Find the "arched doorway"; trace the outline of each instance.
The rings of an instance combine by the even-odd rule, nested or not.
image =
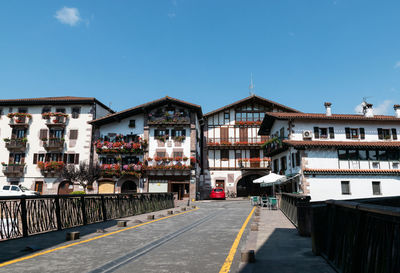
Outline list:
[[[137,186],[135,182],[130,180],[125,181],[122,185],[121,189],[121,193],[137,193]]]
[[[69,193],[73,192],[73,184],[69,181],[64,181],[60,183],[58,189],[58,194],[60,195],[67,194],[71,194]]]
[[[262,176],[258,174],[252,174],[243,177],[238,181],[236,191],[237,189],[237,196],[240,197],[245,197],[249,196],[260,195],[261,193],[260,184],[251,182],[260,177]]]

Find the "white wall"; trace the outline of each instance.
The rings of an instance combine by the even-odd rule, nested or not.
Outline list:
[[[344,199],[367,198],[387,196],[396,196],[400,195],[400,178],[395,176],[384,176],[362,175],[333,175],[329,176],[321,175],[317,175],[314,177],[308,177],[307,180],[310,183],[309,186],[311,201],[321,201],[329,199],[335,199],[339,200]],[[372,181],[381,181],[381,191],[382,195],[373,195],[372,188]],[[350,195],[343,195],[341,189],[341,181],[350,181]]]

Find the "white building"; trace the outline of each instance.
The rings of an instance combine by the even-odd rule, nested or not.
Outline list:
[[[271,156],[272,172],[284,174],[291,178],[281,186],[285,192],[300,192],[311,196],[311,201],[319,201],[329,199],[350,199],[400,195],[400,170],[399,166],[400,154],[400,142],[397,135],[400,129],[400,106],[395,105],[395,116],[373,115],[372,104],[365,104],[363,115],[331,114],[331,103],[325,103],[326,114],[294,113],[267,113],[260,128],[260,134],[270,136],[269,143],[266,148],[266,156]]]
[[[204,131],[206,146],[206,152],[205,163],[206,169],[205,174],[206,184],[213,188],[218,187],[224,188],[227,193],[231,192],[240,196],[246,196],[260,193],[259,184],[252,184],[253,180],[269,173],[269,159],[260,146],[268,140],[268,136],[259,136],[258,133],[261,123],[264,118],[265,112],[299,112],[296,110],[288,107],[255,95],[253,95],[215,110],[204,115],[206,120]],[[208,197],[208,193],[204,192],[202,197]]]
[[[188,198],[196,198],[196,193],[202,185],[200,180],[201,172],[200,159],[202,155],[202,123],[203,116],[200,106],[169,97],[164,98],[141,105],[92,121],[91,124],[95,127],[96,137],[99,142],[95,143],[97,152],[94,160],[99,160],[102,165],[104,175],[98,182],[98,193],[151,192],[176,192],[179,199]],[[136,145],[138,149],[123,148]]]
[[[46,98],[39,98],[4,100],[0,100],[0,161],[2,165],[2,171],[0,175],[0,186],[10,184],[20,184],[26,187],[44,194],[67,193],[75,190],[73,185],[59,178],[59,170],[65,164],[78,164],[82,161],[90,161],[91,155],[92,127],[87,122],[114,112],[95,98],[77,97],[48,97]]]

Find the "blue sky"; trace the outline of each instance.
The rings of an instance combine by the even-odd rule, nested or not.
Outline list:
[[[0,89],[2,99],[11,98],[72,95],[77,96],[94,96],[117,111],[167,95],[200,104],[206,112],[248,96],[250,76],[253,72],[256,94],[300,110],[310,112],[324,112],[324,101],[331,101],[333,113],[353,113],[363,97],[367,97],[379,113],[393,114],[392,105],[400,102],[400,1],[340,0],[262,0],[258,1],[212,0],[178,0],[60,1],[56,0],[40,1],[0,1]]]

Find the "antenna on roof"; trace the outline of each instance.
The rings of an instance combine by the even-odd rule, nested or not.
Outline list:
[[[253,83],[253,75],[251,72],[251,79],[249,87],[249,92],[250,96],[254,95],[254,91],[255,85]]]
[[[366,112],[366,108],[368,107],[366,107],[368,103],[367,104],[367,99],[372,97],[370,96],[368,97],[364,97],[362,98],[363,100],[361,104],[362,108],[362,113],[365,114]]]

